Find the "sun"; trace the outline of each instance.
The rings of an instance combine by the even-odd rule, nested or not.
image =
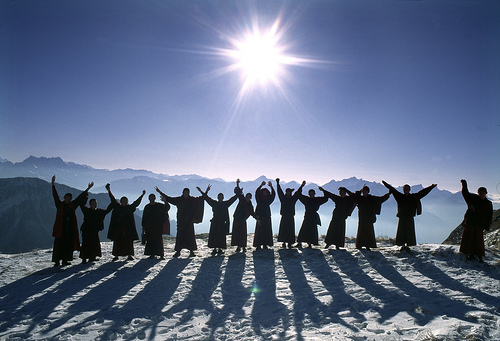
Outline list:
[[[290,102],[286,85],[294,81],[293,67],[305,67],[312,68],[321,67],[331,62],[300,56],[293,53],[295,45],[290,39],[292,22],[283,20],[282,12],[268,25],[262,25],[258,16],[253,16],[249,19],[248,23],[243,30],[214,30],[225,42],[225,47],[209,47],[207,54],[214,55],[222,58],[225,66],[215,69],[206,76],[211,79],[229,74],[238,74],[241,80],[241,86],[236,97],[235,103],[236,107],[246,98],[253,94],[255,90],[260,88],[266,93],[275,93],[269,90],[276,90]]]
[[[241,69],[247,82],[253,83],[257,82],[264,85],[270,82],[276,82],[279,76],[283,71],[283,66],[285,61],[285,57],[282,53],[275,36],[270,32],[263,34],[259,32],[254,32],[243,41],[235,43],[234,57],[236,60],[237,67]]]
[[[239,94],[239,98],[243,97],[253,89],[259,86],[265,88],[272,86],[283,92],[285,80],[288,74],[287,67],[295,65],[299,65],[307,62],[307,60],[295,57],[291,55],[289,49],[290,45],[285,43],[284,38],[286,31],[280,26],[281,22],[279,17],[268,27],[261,27],[255,18],[250,29],[228,39],[230,47],[218,49],[218,54],[229,60],[229,64],[220,73],[238,72],[242,79],[242,86]]]

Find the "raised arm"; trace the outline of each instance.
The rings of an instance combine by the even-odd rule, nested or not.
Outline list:
[[[105,188],[107,189],[109,197],[110,197],[111,205],[115,205],[119,203],[118,202],[115,198],[110,189],[110,184],[108,184],[110,183],[106,184]]]
[[[51,184],[53,197],[56,208],[60,205],[61,201],[58,194],[57,190],[55,186],[55,174],[52,178]]]
[[[437,187],[437,184],[433,184],[421,190],[417,193],[420,199],[426,196],[433,188]]]
[[[307,181],[303,181],[297,190],[293,195],[293,196],[298,198],[298,196],[302,194],[303,187],[305,186],[306,182]]]
[[[277,189],[278,196],[280,200],[284,197],[284,193],[280,185],[280,180],[281,179],[277,178],[276,177]]]
[[[144,189],[142,193],[131,205],[131,206],[135,207],[135,208],[139,206],[142,200],[142,199],[146,193],[146,192]]]
[[[318,189],[323,192],[323,195],[327,198],[329,198],[333,200],[334,202],[336,198],[339,197],[339,196],[332,193],[324,189],[323,187],[319,186]]]
[[[271,189],[271,202],[274,201],[276,194],[276,193],[271,181],[269,181],[268,184]]]
[[[88,193],[89,189],[93,187],[94,185],[93,181],[92,183],[91,181],[88,185],[87,189],[84,191],[73,201],[76,206],[85,206],[86,203],[88,199]]]
[[[382,180],[382,184],[387,188],[388,188],[391,193],[396,191],[396,189],[388,183],[386,181]]]

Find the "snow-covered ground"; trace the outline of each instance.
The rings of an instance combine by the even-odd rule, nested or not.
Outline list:
[[[15,255],[0,255],[0,340],[136,340],[207,340],[454,340],[500,340],[500,253],[487,251],[486,263],[468,262],[457,251],[457,246],[426,244],[418,245],[411,254],[401,253],[393,246],[382,246],[372,252],[356,250],[351,243],[346,250],[305,249],[282,250],[278,248],[235,254],[233,250],[227,250],[225,255],[211,257],[204,238],[198,239],[197,257],[188,258],[185,250],[179,259],[173,259],[173,239],[165,238],[167,259],[162,261],[144,258],[142,245],[136,243],[136,260],[111,262],[111,243],[103,242],[103,258],[96,263],[83,265],[76,257],[72,266],[52,268],[50,249]]]

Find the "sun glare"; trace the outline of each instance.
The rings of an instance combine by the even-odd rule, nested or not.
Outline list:
[[[235,53],[235,57],[240,61],[238,63],[244,74],[247,80],[253,83],[255,81],[265,84],[269,81],[275,80],[280,71],[281,65],[283,58],[280,54],[279,48],[276,44],[276,40],[271,34],[261,35],[257,33],[254,35],[250,36],[244,41],[237,44],[238,49]]]
[[[270,25],[266,26],[261,25],[257,16],[250,17],[248,29],[228,35],[227,31],[216,30],[220,37],[225,37],[228,47],[211,47],[209,53],[219,56],[228,62],[224,67],[215,70],[209,75],[213,78],[231,73],[239,74],[242,82],[235,103],[237,107],[247,95],[252,94],[254,89],[259,88],[266,90],[275,89],[289,101],[286,88],[288,83],[293,81],[292,67],[314,67],[331,63],[321,60],[299,57],[292,53],[293,44],[290,40],[290,34],[291,22],[283,24],[281,13]]]

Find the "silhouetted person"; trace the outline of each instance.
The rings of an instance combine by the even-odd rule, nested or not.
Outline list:
[[[302,193],[302,189],[305,184],[304,180],[301,185],[294,194],[294,189],[288,187],[284,193],[280,185],[280,179],[278,178],[276,179],[277,185],[277,190],[279,199],[281,203],[280,213],[281,217],[279,228],[278,238],[278,242],[283,242],[282,247],[285,249],[288,243],[288,248],[292,248],[292,246],[295,242],[295,206],[297,201]]]
[[[54,266],[59,266],[62,260],[62,265],[68,265],[73,258],[73,251],[81,249],[80,248],[77,219],[75,212],[78,206],[85,205],[88,195],[88,190],[93,186],[93,182],[89,183],[88,188],[84,191],[74,200],[72,200],[72,193],[65,193],[63,202],[60,199],[55,184],[55,175],[54,175],[51,182],[54,201],[57,210],[56,217],[53,227],[53,231],[54,243],[52,257],[52,262],[54,262]]]
[[[468,191],[467,182],[462,179],[462,194],[467,205],[467,210],[462,224],[464,227],[459,251],[467,255],[467,260],[473,260],[475,256],[480,262],[484,262],[482,258],[485,254],[483,230],[488,230],[492,222],[493,208],[492,202],[486,198],[487,192],[485,187],[478,188],[478,194],[473,194]]]
[[[238,195],[234,195],[228,200],[224,201],[224,197],[223,193],[219,193],[217,197],[217,201],[208,196],[208,192],[212,186],[209,185],[204,193],[198,186],[197,188],[202,195],[203,199],[212,207],[213,215],[210,226],[208,241],[208,247],[213,248],[212,255],[224,253],[223,250],[227,248],[226,235],[228,235],[230,226],[229,212],[228,208],[236,201]]]
[[[361,191],[357,191],[354,196],[358,209],[358,228],[355,247],[359,249],[365,246],[368,251],[372,248],[376,248],[376,241],[374,229],[374,224],[376,221],[376,215],[380,214],[382,203],[386,201],[390,196],[390,192],[382,196],[374,196],[369,194],[370,190],[368,186],[364,186]]]
[[[237,185],[235,189],[235,193],[238,199],[238,203],[233,215],[233,227],[231,237],[231,246],[236,246],[236,252],[240,252],[241,250],[246,251],[247,241],[247,219],[251,216],[255,217],[253,205],[251,201],[252,197],[252,193],[247,193],[244,197],[243,193],[243,189],[239,187],[240,179],[237,180]]]
[[[110,183],[106,185],[111,201],[111,205],[113,209],[107,237],[113,241],[113,246],[112,253],[114,256],[113,261],[119,260],[119,256],[127,256],[127,260],[133,260],[134,252],[133,240],[139,240],[136,228],[134,213],[136,209],[140,204],[146,192],[144,189],[142,193],[132,204],[128,205],[128,198],[124,196],[118,202],[113,195],[110,189]]]
[[[337,250],[338,249],[345,246],[346,220],[351,214],[356,205],[352,196],[351,198],[352,193],[344,187],[339,187],[339,195],[336,195],[320,187],[319,189],[324,192],[324,196],[330,199],[335,203],[335,207],[332,213],[332,218],[329,225],[325,239],[326,249],[331,245],[335,245]]]
[[[271,213],[270,205],[274,200],[276,194],[271,182],[269,180],[268,185],[271,189],[271,192],[266,188],[262,188],[266,183],[264,180],[256,190],[255,194],[256,204],[255,212],[256,220],[256,224],[253,245],[258,250],[262,247],[266,249],[273,244]]]
[[[164,196],[165,200],[171,204],[177,206],[177,231],[174,257],[179,257],[181,249],[186,249],[190,251],[189,257],[195,256],[194,251],[197,247],[194,228],[194,224],[202,222],[204,209],[204,202],[202,197],[196,197],[190,196],[190,191],[188,188],[184,188],[181,196],[177,197],[171,197],[165,194],[156,187],[155,188],[160,194]]]
[[[80,228],[82,236],[82,242],[80,252],[80,257],[84,265],[88,261],[92,262],[97,260],[97,257],[102,257],[101,246],[98,232],[104,230],[104,221],[105,217],[112,209],[112,204],[108,205],[107,210],[97,208],[98,203],[96,199],[94,198],[89,201],[90,207],[82,205],[80,207],[84,216],[84,221]]]
[[[167,202],[163,204],[155,201],[156,199],[155,193],[148,196],[149,202],[144,208],[141,224],[143,228],[145,243],[145,249],[144,254],[151,256],[148,258],[154,258],[157,256],[164,260],[164,255],[163,234],[170,234],[170,224],[168,212],[171,206]]]
[[[309,197],[302,194],[299,195],[299,199],[305,207],[304,217],[297,239],[298,246],[301,247],[301,242],[306,242],[310,248],[314,245],[318,245],[318,225],[321,225],[321,221],[318,212],[320,206],[328,201],[328,198],[324,196],[320,197],[316,197],[314,189],[310,189],[308,192]]]
[[[398,212],[397,213],[398,219],[399,217],[396,238],[396,245],[401,246],[401,251],[405,250],[410,251],[410,246],[416,245],[416,239],[414,217],[422,213],[421,199],[427,195],[437,185],[433,184],[423,189],[416,193],[410,193],[411,188],[407,183],[403,187],[403,193],[398,191],[385,181],[381,182],[387,187],[397,203]]]

